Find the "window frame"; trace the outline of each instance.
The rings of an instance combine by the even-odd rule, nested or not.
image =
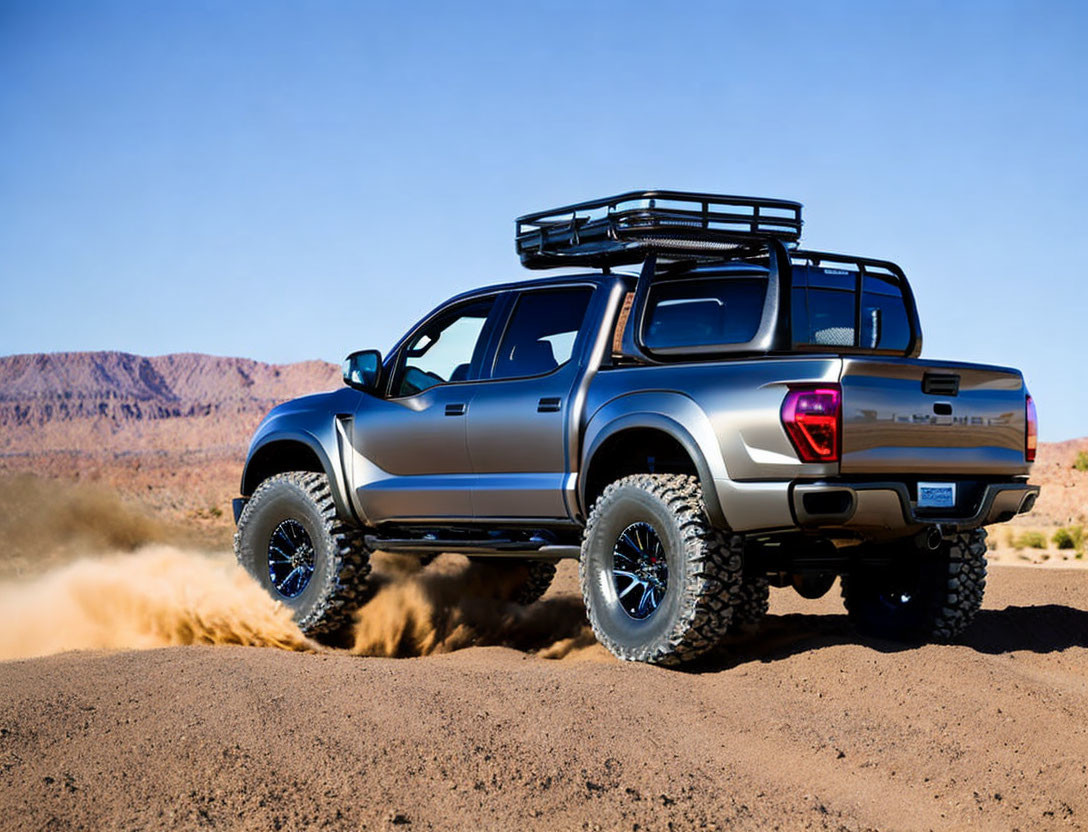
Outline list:
[[[485,356],[486,374],[481,381],[499,382],[545,378],[561,371],[572,363],[582,348],[587,329],[585,324],[589,318],[597,285],[589,282],[573,281],[574,282],[552,285],[528,287],[523,290],[516,290],[508,292],[507,305],[501,325],[496,327],[493,342],[489,348],[489,355]],[[588,297],[582,319],[573,342],[570,356],[556,367],[546,372],[528,375],[495,377],[495,371],[499,355],[499,350],[513,322],[518,305],[525,296],[531,294],[572,290],[573,289],[588,290]]]
[[[903,357],[916,358],[921,354],[922,334],[913,290],[902,269],[892,262],[816,251],[790,251],[790,278],[783,287],[783,292],[789,294],[789,304],[792,305],[793,271],[796,267],[839,268],[849,273],[854,280],[854,345],[823,345],[798,342],[793,329],[792,312],[787,315],[790,350],[797,353]],[[889,282],[894,281],[900,291],[909,333],[906,347],[901,349],[864,347],[860,345],[864,287],[866,276],[876,277]]]
[[[771,284],[766,272],[753,270],[748,272],[732,271],[715,274],[707,273],[695,273],[666,280],[657,281],[648,289],[641,333],[641,340],[646,349],[655,354],[667,355],[685,350],[704,353],[708,347],[715,349],[745,347],[753,342],[759,334],[766,310]],[[752,335],[744,340],[715,342],[707,344],[675,345],[664,345],[652,346],[647,341],[648,331],[653,322],[653,314],[659,308],[660,300],[655,303],[654,292],[659,291],[665,286],[705,283],[713,281],[730,282],[744,280],[757,281],[762,282],[763,296],[759,304],[759,319],[754,322]]]
[[[505,316],[504,291],[493,291],[458,299],[433,311],[404,336],[393,352],[389,365],[388,378],[384,386],[384,398],[393,401],[409,399],[438,388],[473,383],[484,380],[484,374],[488,367],[488,357],[494,348],[494,334],[498,323]],[[489,299],[493,299],[491,307],[481,329],[479,338],[473,350],[473,357],[483,344],[477,371],[481,377],[441,382],[418,392],[398,395],[395,390],[402,379],[410,345],[417,337],[443,318],[449,317],[460,310]]]

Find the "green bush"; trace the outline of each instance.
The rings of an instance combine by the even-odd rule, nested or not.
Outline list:
[[[1047,540],[1044,534],[1036,531],[1026,531],[1019,535],[1014,545],[1016,549],[1028,548],[1037,549],[1047,549]]]
[[[1083,526],[1077,525],[1075,526],[1058,528],[1052,537],[1052,541],[1059,550],[1072,550],[1082,551],[1084,546],[1085,538],[1085,532]]]
[[[1079,451],[1073,464],[1074,469],[1078,471],[1084,472],[1088,471],[1088,451]]]

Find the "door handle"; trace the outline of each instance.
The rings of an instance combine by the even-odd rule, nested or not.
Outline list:
[[[466,413],[467,407],[465,403],[452,403],[450,404],[446,404],[445,409],[445,416],[462,416]]]
[[[544,397],[539,399],[537,412],[547,413],[560,411],[562,402],[560,397]]]

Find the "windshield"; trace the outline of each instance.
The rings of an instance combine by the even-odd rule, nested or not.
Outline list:
[[[654,284],[649,292],[643,341],[649,349],[743,344],[752,340],[758,331],[767,291],[767,277],[751,275],[731,276],[704,276],[691,279],[662,281]]]

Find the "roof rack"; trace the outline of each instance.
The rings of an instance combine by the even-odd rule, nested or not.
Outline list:
[[[516,220],[516,249],[524,266],[533,270],[575,265],[603,268],[640,262],[652,253],[666,259],[721,259],[773,237],[788,246],[796,245],[801,233],[801,204],[794,201],[662,190],[630,191],[632,192],[525,215]]]

